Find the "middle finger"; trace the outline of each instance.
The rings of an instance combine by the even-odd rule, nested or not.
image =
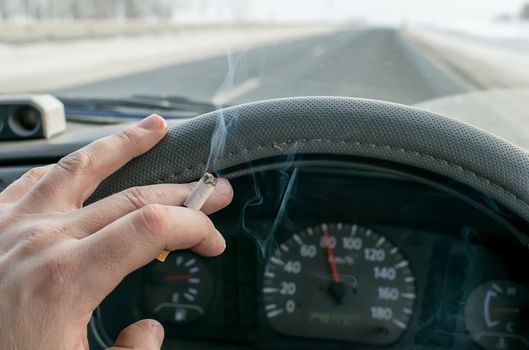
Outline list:
[[[136,210],[152,204],[157,204],[175,206],[181,206],[184,202],[196,183],[188,184],[161,184],[130,188],[91,204],[69,215],[73,225],[81,228],[73,235],[77,238],[81,238],[99,230],[122,217]],[[208,215],[217,211],[228,205],[232,201],[233,193],[231,186],[227,180],[223,179],[219,179],[214,191],[200,210]]]

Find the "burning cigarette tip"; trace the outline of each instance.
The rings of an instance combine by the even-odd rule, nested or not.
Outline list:
[[[218,180],[218,178],[217,178],[211,174],[207,172],[203,175],[202,179],[205,184],[210,184],[214,186],[217,184]]]

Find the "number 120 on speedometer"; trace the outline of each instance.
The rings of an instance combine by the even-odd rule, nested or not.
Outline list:
[[[407,328],[413,313],[415,297],[415,280],[408,262],[397,247],[384,236],[374,231],[357,225],[324,223],[304,230],[291,236],[287,241],[283,242],[272,256],[264,274],[263,289],[264,311],[272,327],[279,332],[288,335],[357,342],[381,345],[391,344],[400,338]]]

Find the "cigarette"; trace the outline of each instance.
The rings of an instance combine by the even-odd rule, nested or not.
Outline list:
[[[213,192],[218,181],[218,179],[211,174],[206,172],[202,177],[186,199],[183,205],[184,206],[191,209],[200,210],[211,194]],[[170,252],[166,250],[163,250],[156,259],[162,262],[165,261]]]

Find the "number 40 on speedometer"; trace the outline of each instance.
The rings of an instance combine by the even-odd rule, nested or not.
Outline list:
[[[415,296],[415,282],[409,263],[397,247],[384,236],[371,230],[357,225],[324,223],[295,234],[281,245],[272,256],[264,275],[263,296],[265,312],[273,328],[284,334],[298,336],[350,341],[381,345],[389,344],[399,339],[407,328],[413,312]]]

